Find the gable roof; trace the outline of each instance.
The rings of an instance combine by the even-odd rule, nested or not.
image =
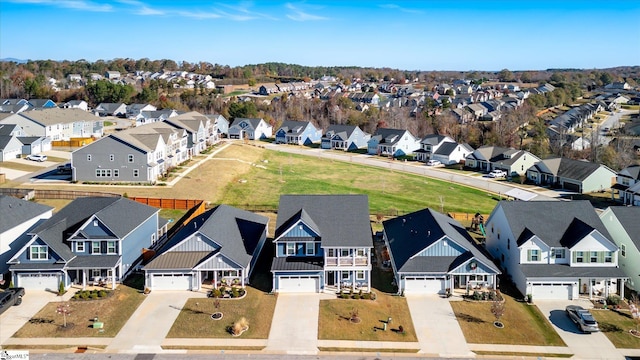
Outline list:
[[[614,214],[624,229],[635,245],[640,252],[640,207],[635,206],[631,207],[621,206],[613,206],[609,208]]]
[[[630,178],[636,180],[640,180],[640,165],[632,165],[628,167],[621,170],[618,174],[618,175]]]
[[[120,238],[122,238],[132,231],[148,218],[160,210],[122,197],[85,197],[74,200],[49,219],[41,224],[32,231],[59,255],[68,262],[74,255],[65,241],[67,236],[79,229],[90,217],[95,216]]]
[[[311,125],[312,126],[310,122],[308,121],[304,121],[288,120],[283,122],[281,126],[278,130],[284,130],[286,133],[297,134],[303,133],[307,127]]]
[[[430,208],[426,208],[409,214],[382,222],[396,268],[399,272],[434,271],[438,270],[449,271],[454,264],[460,264],[456,256],[447,256],[439,257],[435,256],[423,257],[412,257],[441,239],[445,236],[471,254],[464,255],[464,261],[474,257],[493,270],[499,273],[498,269],[493,263],[474,242],[462,225],[453,219]]]
[[[411,135],[408,130],[400,129],[378,128],[374,134],[372,138],[376,138],[379,140],[379,144],[391,144],[389,145],[395,144],[400,141],[405,133],[409,133]]]
[[[549,247],[571,247],[585,234],[595,229],[608,239],[612,239],[608,231],[607,231],[595,210],[588,200],[576,200],[572,201],[535,201],[531,202],[515,201],[500,201],[496,208],[502,207],[509,226],[515,238],[520,242],[529,239],[523,237],[523,233],[530,232],[540,238]]]
[[[329,134],[331,138],[332,137],[340,134],[340,136],[344,140],[348,140],[346,139],[350,138],[354,131],[358,128],[357,126],[349,125],[330,125],[327,129],[325,133],[325,135]]]
[[[430,135],[426,135],[421,141],[421,144],[430,145],[436,145],[446,140],[448,142],[454,142],[454,140],[447,136],[443,135],[433,134],[428,134]]]
[[[449,155],[453,152],[455,151],[459,144],[454,142],[446,142],[439,146],[438,149],[433,153],[436,155]],[[460,145],[463,146],[465,145]]]
[[[554,176],[582,181],[586,179],[603,165],[587,161],[577,160],[566,158],[551,158],[540,161],[544,166],[549,169]],[[533,167],[540,172],[549,173],[537,164]]]
[[[226,205],[220,205],[193,219],[182,229],[159,251],[160,255],[150,262],[144,269],[191,269],[212,255],[212,252],[206,251],[180,252],[170,250],[190,237],[193,233],[200,233],[213,241],[220,246],[219,253],[244,267],[248,266],[258,245],[259,241],[269,222],[268,218],[250,212]]]
[[[27,201],[13,197],[4,195],[0,195],[0,221],[0,234],[8,230],[34,218],[42,215],[45,213],[53,210],[53,208],[48,206],[29,201]]]
[[[286,231],[292,223],[292,218],[301,218],[312,228],[314,223],[321,236],[321,247],[372,247],[372,234],[369,217],[368,195],[281,195],[279,204],[275,235],[276,239]]]
[[[233,127],[238,125],[239,124],[244,121],[245,122],[249,124],[252,128],[252,129],[256,129],[259,126],[260,122],[264,121],[263,119],[259,118],[235,118],[231,126]]]
[[[103,121],[91,113],[78,108],[47,108],[45,109],[28,111],[19,113],[19,115],[45,126],[61,124],[67,124],[77,122],[90,122]]]

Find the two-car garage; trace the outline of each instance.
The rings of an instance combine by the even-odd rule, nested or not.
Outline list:
[[[445,280],[442,278],[423,276],[408,276],[403,278],[404,284],[404,294],[439,294],[444,293],[445,289]]]
[[[553,283],[550,282],[546,283],[531,283],[530,292],[529,292],[534,300],[570,300],[574,298],[574,293],[573,295],[574,288],[573,283]]]
[[[320,277],[311,275],[307,276],[279,276],[276,278],[277,284],[277,291],[283,293],[292,293],[296,292],[301,293],[312,293],[319,292],[320,288]]]
[[[158,274],[151,274],[151,280],[150,285],[151,290],[192,290],[193,278],[192,274],[176,273],[160,273]]]
[[[21,287],[32,290],[51,290],[56,291],[58,290],[61,277],[61,273],[58,272],[54,273],[17,273],[17,282],[16,286]]]

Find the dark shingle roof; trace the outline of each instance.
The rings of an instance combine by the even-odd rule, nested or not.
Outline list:
[[[237,126],[240,122],[244,121],[248,123],[251,127],[252,129],[256,129],[262,120],[261,118],[235,118],[231,126]]]
[[[323,271],[323,259],[320,257],[293,257],[275,257],[272,262],[271,271]]]
[[[372,233],[370,224],[368,199],[367,195],[282,195],[280,199],[275,234],[276,239],[286,231],[291,218],[295,216],[300,216],[302,209],[317,226],[321,235],[321,247],[372,247]]]
[[[472,256],[498,273],[499,271],[485,253],[476,246],[466,230],[455,220],[434,210],[428,208],[383,222],[384,231],[387,237],[393,261],[399,272],[434,271],[438,269],[443,272],[449,271],[458,257],[439,257],[435,256],[410,258],[436,242],[445,236],[470,253],[464,256]]]
[[[597,230],[608,239],[611,238],[590,202],[586,200],[576,200],[563,202],[553,201],[537,201],[533,202],[513,201],[502,201],[497,205],[502,208],[515,238],[521,241],[525,231],[529,231],[537,236],[546,244],[551,247],[573,246],[570,234],[582,234],[586,231],[586,227]]]
[[[584,277],[626,278],[628,278],[621,269],[617,267],[573,267],[566,264],[521,264],[520,268],[528,280],[539,277],[542,278],[561,278]]]
[[[640,207],[633,206],[633,207],[614,206],[610,208],[629,236],[634,243],[637,249],[640,250]]]
[[[71,269],[94,268],[113,268],[119,263],[120,259],[120,255],[86,255],[82,256],[77,256],[67,263],[67,268]]]
[[[343,140],[347,140],[355,130],[358,126],[346,125],[330,125],[327,130],[325,134],[337,134],[344,133]]]
[[[54,208],[48,206],[4,195],[0,195],[0,233],[3,233],[8,230],[52,210]]]
[[[434,154],[443,155],[450,155],[457,148],[458,144],[454,142],[446,142],[439,146],[438,148],[434,153]]]
[[[427,135],[421,140],[421,144],[436,145],[438,144],[447,138],[447,136],[434,134],[429,134],[431,135]]]
[[[220,246],[219,253],[242,266],[246,266],[250,263],[262,234],[265,230],[269,221],[266,217],[226,205],[219,205],[192,220],[181,230],[157,253],[161,254],[153,260],[145,269],[186,269],[191,268],[213,253],[207,252],[188,252],[191,254],[172,255],[178,251],[167,251],[186,239],[192,234],[198,232],[210,239]]]
[[[283,122],[279,130],[282,129],[287,133],[295,134],[299,134],[303,132],[310,124],[310,122],[308,121],[302,121],[288,120]]]
[[[640,165],[632,165],[622,170],[617,174],[636,180],[640,180]]]
[[[550,170],[553,175],[564,178],[577,180],[581,181],[585,179],[602,166],[602,165],[586,161],[576,160],[565,158],[550,158],[541,161]]]

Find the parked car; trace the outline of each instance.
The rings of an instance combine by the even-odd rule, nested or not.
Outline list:
[[[507,176],[507,174],[505,171],[497,169],[494,169],[487,175],[491,178],[502,178]]]
[[[56,170],[57,174],[65,175],[69,175],[72,174],[72,170],[71,165],[70,163],[65,163],[67,164],[59,165]]]
[[[437,166],[443,164],[438,160],[430,159],[432,160],[428,160],[426,164],[428,166]]]
[[[597,322],[589,311],[585,309],[580,306],[574,305],[570,305],[566,307],[566,311],[570,319],[575,323],[576,323],[581,331],[587,333],[595,332],[599,331],[598,323]]]
[[[0,315],[10,307],[15,305],[16,306],[22,304],[22,296],[24,296],[25,292],[24,288],[7,288],[4,292],[0,293]]]
[[[26,159],[34,161],[43,162],[47,160],[47,156],[42,154],[31,154],[27,156]]]

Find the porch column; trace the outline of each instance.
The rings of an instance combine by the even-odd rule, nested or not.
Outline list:
[[[82,274],[82,290],[86,290],[86,269],[83,269],[81,270]]]
[[[619,278],[621,279],[617,279],[620,285],[620,295],[621,299],[624,299],[624,293],[625,283],[625,279]]]
[[[351,291],[354,292],[355,292],[355,288],[356,284],[355,285],[356,279],[356,272],[352,270],[353,271],[349,271],[350,275],[351,283]],[[352,255],[352,261],[356,262],[355,261],[355,259]]]
[[[112,269],[111,284],[111,289],[114,290],[115,290],[116,274],[116,269],[115,265]]]
[[[367,287],[369,292],[371,292],[371,277],[372,273],[373,272],[369,271],[368,276]]]
[[[241,285],[243,289],[245,286],[244,271],[245,270],[239,270],[239,274],[241,279]]]
[[[496,285],[497,280],[497,276],[494,274],[493,276],[492,274],[493,290],[496,290],[497,288],[497,283]]]
[[[589,299],[591,300],[593,299],[593,295],[592,280],[591,278],[588,278],[589,284]]]
[[[214,270],[213,273],[213,288],[217,287],[217,272],[218,274],[217,270]]]

